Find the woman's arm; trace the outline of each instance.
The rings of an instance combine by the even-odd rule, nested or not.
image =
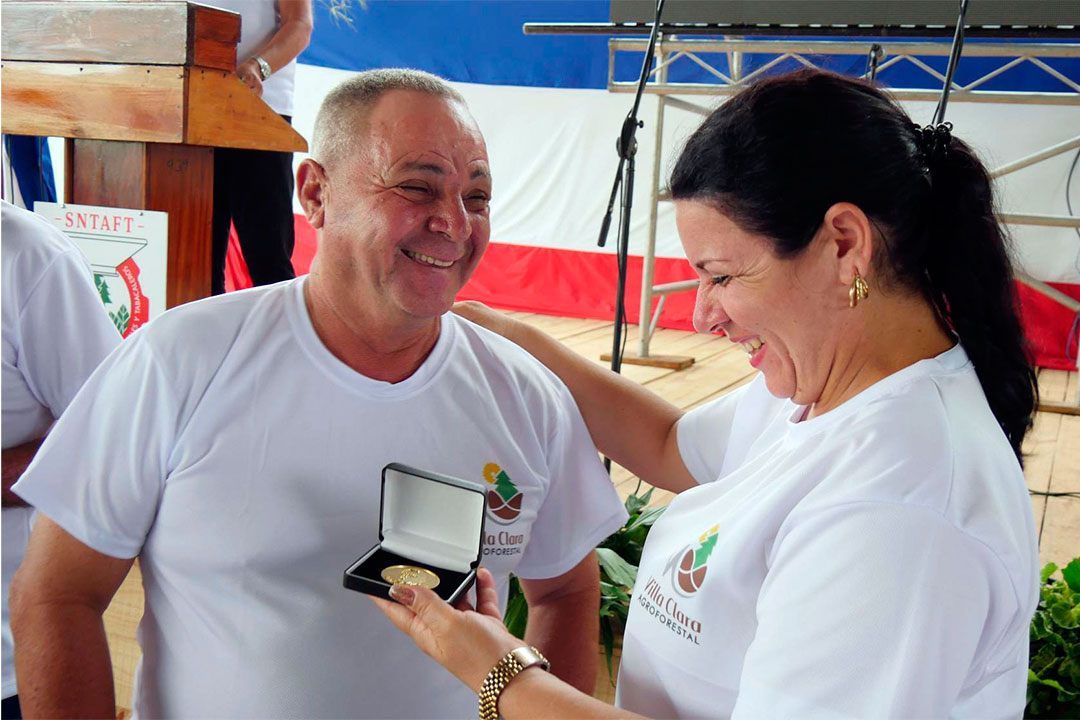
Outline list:
[[[681,459],[676,438],[676,424],[683,411],[641,386],[578,355],[550,336],[526,324],[508,317],[479,303],[465,302],[454,305],[454,312],[505,337],[526,350],[556,374],[569,388],[584,418],[594,443],[600,451],[651,485],[676,493],[698,485]]]
[[[639,715],[619,709],[579,691],[550,674],[537,668],[531,668],[521,673],[502,692],[498,705],[500,715],[508,720],[535,720],[565,718],[594,718],[598,719],[617,718],[643,718]]]
[[[477,611],[465,606],[456,610],[429,590],[417,587],[394,586],[391,594],[397,602],[371,598],[398,628],[410,636],[419,648],[442,665],[472,690],[479,691],[487,675],[500,659],[523,643],[508,632],[502,623],[494,581],[489,571],[481,567],[477,573]],[[529,668],[516,675],[498,697],[499,715],[510,720],[540,718],[633,718],[640,716],[620,710],[581,692],[554,676],[537,668]]]

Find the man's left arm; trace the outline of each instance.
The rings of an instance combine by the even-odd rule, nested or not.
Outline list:
[[[539,648],[550,662],[552,671],[556,676],[590,696],[595,686],[598,654],[599,620],[598,616],[600,599],[599,570],[595,551],[591,551],[580,563],[562,575],[546,579],[519,579],[530,610],[524,642]]]

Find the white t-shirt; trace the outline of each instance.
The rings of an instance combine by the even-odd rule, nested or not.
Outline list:
[[[415,374],[396,385],[360,376],[329,353],[310,324],[301,279],[195,302],[168,312],[125,342],[73,402],[16,489],[74,536],[105,555],[140,558],[147,608],[137,634],[144,654],[136,680],[134,709],[143,717],[465,717],[475,713],[476,695],[424,655],[361,594],[342,588],[343,570],[378,541],[381,468],[393,461],[483,483],[495,463],[523,497],[517,517],[488,517],[483,563],[495,573],[504,600],[508,571],[525,578],[549,578],[570,570],[627,517],[567,389],[549,372],[514,344],[454,315],[443,315],[441,337]],[[105,392],[114,398],[106,405],[94,400]]]
[[[1024,478],[1010,446],[990,412],[970,361],[959,345],[935,358],[921,361],[881,381],[829,413],[803,421],[806,409],[770,396],[761,375],[745,388],[685,415],[678,424],[679,450],[688,468],[702,485],[680,494],[652,530],[641,563],[625,637],[617,703],[626,709],[657,717],[926,718],[1020,717],[1025,702],[1029,623],[1037,602],[1038,566],[1033,516]]]
[[[3,201],[2,206],[2,347],[2,419],[0,431],[3,450],[43,437],[97,365],[120,341],[120,335],[106,314],[91,280],[90,266],[81,253],[63,233],[32,213]],[[3,698],[17,694],[8,604],[9,584],[25,553],[34,511],[27,507],[4,507],[2,513],[2,549],[3,615],[2,623]]]
[[[241,38],[237,48],[237,66],[251,58],[267,44],[280,28],[280,20],[277,0],[214,0],[208,4],[241,14]],[[267,79],[262,81],[263,90],[261,99],[276,112],[283,115],[292,116],[294,108],[294,93],[296,62],[295,58],[285,66],[273,72]]]

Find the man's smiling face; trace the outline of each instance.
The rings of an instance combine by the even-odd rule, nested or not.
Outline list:
[[[361,122],[346,157],[327,159],[321,244],[335,263],[345,263],[334,272],[346,271],[357,284],[350,291],[387,322],[404,322],[438,317],[450,308],[456,295],[474,271],[487,246],[490,233],[489,206],[491,179],[485,144],[477,126],[463,105],[453,100],[407,89],[386,92]]]

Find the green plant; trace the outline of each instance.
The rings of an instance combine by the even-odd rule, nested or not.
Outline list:
[[[597,553],[600,569],[601,604],[599,612],[601,641],[604,647],[609,675],[613,674],[613,655],[616,637],[621,636],[629,612],[631,596],[643,547],[649,530],[665,509],[664,507],[647,507],[653,491],[651,487],[644,495],[631,494],[624,503],[629,516],[627,522],[598,546]],[[511,575],[508,598],[504,619],[505,626],[517,637],[523,638],[527,622],[528,608],[517,578]]]
[[[519,639],[523,639],[528,617],[528,609],[526,600],[517,577],[511,574],[508,592],[508,598],[504,615],[504,623],[508,630]]]
[[[1060,569],[1053,563],[1046,564],[1041,573],[1040,602],[1031,624],[1029,673],[1028,678],[1027,701],[1024,716],[1028,718],[1051,718],[1080,717],[1080,558],[1075,558],[1061,571],[1062,581],[1051,577]]]

